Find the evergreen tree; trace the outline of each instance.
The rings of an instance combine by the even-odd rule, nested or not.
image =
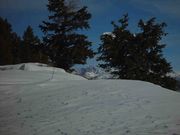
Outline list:
[[[163,57],[162,50],[165,46],[164,44],[160,44],[161,38],[167,34],[164,31],[165,23],[155,23],[155,18],[150,19],[146,22],[140,20],[138,26],[140,27],[141,31],[135,35],[133,34],[127,29],[128,25],[128,15],[124,15],[122,19],[119,20],[120,26],[112,22],[114,29],[111,34],[105,34],[101,36],[102,45],[99,48],[99,53],[101,54],[98,59],[105,63],[100,64],[101,67],[111,71],[111,73],[122,79],[133,79],[147,81],[160,85],[164,87],[172,89],[176,89],[176,80],[167,75],[173,70],[169,62]]]
[[[15,32],[12,32],[12,30],[11,26],[6,19],[4,19],[0,17],[0,65],[11,64],[19,63],[18,62],[18,52],[16,52],[16,50],[19,46],[20,39]]]
[[[12,34],[11,40],[12,38],[13,44],[12,49],[13,63],[11,64],[17,64],[21,62],[20,57],[21,59],[20,54],[21,56],[20,52],[21,54],[20,49],[21,39],[14,31]]]
[[[142,32],[138,33],[136,38],[140,52],[141,58],[141,67],[144,71],[144,73],[146,74],[142,75],[142,80],[144,80],[158,84],[164,87],[172,89],[176,89],[176,80],[167,75],[172,72],[173,72],[172,68],[169,62],[163,57],[162,50],[167,45],[159,43],[161,42],[162,37],[167,35],[168,34],[164,32],[164,27],[166,27],[166,25],[163,21],[163,23],[157,23],[155,22],[155,18],[151,18],[151,19],[146,22],[145,22],[142,20],[139,21],[138,26],[140,27],[141,31]]]
[[[28,26],[23,35],[23,39],[21,45],[21,62],[42,62],[42,57],[44,54],[42,53],[41,46],[42,48],[40,41],[38,37],[34,35],[33,30],[31,27],[32,26]]]
[[[48,0],[49,4],[47,5],[48,9],[51,14],[49,17],[49,21],[43,21],[43,23],[40,27],[44,33],[45,34],[44,39],[44,43],[47,49],[47,52],[53,64],[58,67],[68,70],[75,64],[85,64],[88,57],[90,58],[94,55],[93,54],[92,50],[90,48],[91,44],[92,43],[87,40],[87,36],[83,35],[85,34],[80,34],[76,31],[89,28],[88,20],[91,18],[91,14],[87,12],[87,7],[82,7],[84,8],[77,9],[73,6],[71,1],[70,3],[66,0]]]
[[[11,31],[11,26],[7,21],[7,20],[2,19],[4,18],[0,18],[0,31],[1,29],[0,34],[0,63],[1,65],[10,64],[12,63],[12,59],[11,48],[12,44],[11,39],[11,35],[12,29]]]
[[[120,24],[120,26],[119,26],[113,22],[112,23],[114,29],[112,33],[104,34],[101,37],[102,45],[99,47],[98,52],[102,55],[97,59],[105,62],[101,64],[100,63],[100,67],[104,68],[109,71],[111,71],[111,73],[119,78],[128,79],[129,79],[132,77],[133,73],[131,74],[129,74],[135,70],[130,69],[133,68],[131,64],[135,64],[132,61],[132,56],[133,46],[131,43],[133,39],[133,36],[127,28],[128,24],[128,16],[127,14],[123,16],[123,18],[118,21]],[[113,67],[113,71],[112,69]]]

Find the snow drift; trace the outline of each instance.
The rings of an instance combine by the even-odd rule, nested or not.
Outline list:
[[[3,135],[176,135],[180,134],[180,94],[150,83],[140,81],[122,80],[87,80],[81,77],[67,73],[64,70],[50,67],[46,65],[41,66],[38,64],[28,63],[30,64],[24,64],[5,66],[1,66],[0,77],[0,134]],[[52,78],[53,71],[54,73]]]
[[[72,80],[86,80],[83,77],[67,73],[64,69],[57,68],[53,67],[49,67],[48,65],[39,63],[24,63],[22,64],[12,65],[4,66],[0,66],[0,85],[17,84],[31,84],[46,83],[46,82],[51,80],[52,81]]]

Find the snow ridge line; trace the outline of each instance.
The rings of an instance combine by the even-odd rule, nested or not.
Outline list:
[[[35,85],[40,84],[51,81],[54,77],[55,72],[55,68],[53,67],[52,66],[53,70],[52,68],[51,78],[50,76],[48,79],[42,81],[29,83],[18,83],[20,84],[14,83],[6,83],[0,84],[0,86],[4,86],[13,85],[30,85],[34,84]]]

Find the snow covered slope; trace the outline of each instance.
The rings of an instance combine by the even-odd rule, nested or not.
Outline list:
[[[0,85],[17,84],[34,84],[45,83],[51,80],[52,81],[72,80],[85,80],[85,78],[65,72],[65,70],[58,68],[50,67],[45,64],[35,63],[25,63],[23,64],[12,65],[4,66],[0,66]]]
[[[150,83],[140,81],[122,80],[85,80],[84,78],[66,73],[63,69],[54,69],[55,73],[53,79],[51,79],[53,69],[44,65],[40,67],[38,64],[24,64],[24,67],[33,67],[30,71],[29,68],[20,68],[24,70],[19,70],[18,66],[8,66],[1,71],[0,72],[0,135],[180,135],[180,94],[160,87]],[[42,69],[46,67],[46,70]]]

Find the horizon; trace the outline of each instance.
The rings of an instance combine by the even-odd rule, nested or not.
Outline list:
[[[158,0],[153,0],[151,1],[145,0],[99,0],[99,1],[95,0],[80,0],[80,6],[87,6],[89,11],[93,15],[89,22],[91,27],[88,31],[84,31],[84,32],[92,43],[92,47],[95,52],[100,43],[100,35],[105,32],[111,32],[113,29],[110,21],[117,21],[123,14],[128,13],[129,15],[129,30],[135,33],[139,31],[137,25],[139,19],[147,20],[153,17],[157,18],[156,22],[166,22],[167,26],[164,31],[169,34],[163,38],[162,43],[165,43],[167,45],[163,53],[168,62],[170,62],[172,67],[175,72],[180,72],[180,53],[179,55],[180,46],[178,45],[180,42],[180,29],[179,25],[180,15],[180,1],[176,0],[172,1],[173,0],[164,0],[166,1]],[[35,34],[41,39],[43,34],[38,26],[42,23],[42,21],[48,18],[49,13],[46,7],[48,0],[34,1],[36,0],[27,1],[29,0],[16,0],[16,3],[12,0],[1,0],[0,5],[0,16],[7,19],[12,26],[13,31],[17,33],[22,38],[23,33],[29,24],[33,29]],[[91,65],[89,66],[97,66],[98,62],[94,58],[89,60],[85,66]],[[81,65],[78,66],[81,67]]]

